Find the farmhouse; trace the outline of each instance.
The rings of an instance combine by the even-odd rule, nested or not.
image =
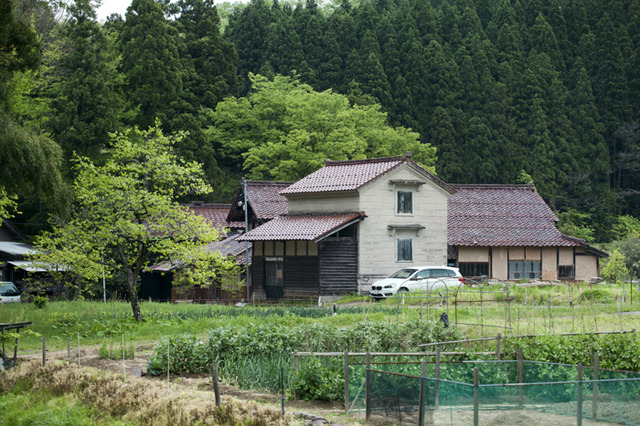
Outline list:
[[[460,267],[463,276],[501,279],[586,280],[599,275],[598,259],[608,255],[590,246],[583,240],[560,234],[555,225],[558,218],[531,185],[449,185],[413,162],[409,155],[402,157],[344,161],[326,161],[325,167],[290,185],[282,183],[277,202],[281,213],[260,224],[254,218],[251,230],[237,240],[253,242],[251,285],[256,298],[272,298],[335,295],[353,292],[367,292],[372,282],[406,266],[447,264]],[[254,197],[254,209],[266,208],[269,199],[263,192],[262,197]]]
[[[326,161],[326,166],[280,191],[287,201],[287,212],[239,237],[239,241],[253,242],[252,283],[254,297],[271,298],[331,295],[367,291],[372,282],[408,265],[431,264],[444,264],[447,259],[447,198],[456,191],[432,174],[415,163],[408,156],[364,160]]]
[[[457,191],[448,200],[448,229],[449,263],[459,267],[464,277],[489,277],[502,280],[538,279],[545,280],[588,280],[599,275],[598,259],[608,254],[589,246],[586,241],[561,234],[555,226],[558,218],[531,185],[452,185]]]

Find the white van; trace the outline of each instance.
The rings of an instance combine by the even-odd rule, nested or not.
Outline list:
[[[13,303],[17,302],[17,303],[21,302],[21,298],[20,293],[16,287],[13,282],[4,281],[0,281],[0,303]]]

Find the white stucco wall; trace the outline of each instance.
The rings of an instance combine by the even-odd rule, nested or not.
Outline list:
[[[360,211],[358,196],[356,191],[351,192],[335,193],[292,194],[288,196],[288,212],[292,214],[311,213],[315,214],[320,213],[348,212],[355,212]]]
[[[359,240],[358,278],[359,292],[367,292],[372,282],[407,266],[434,265],[446,265],[447,257],[447,205],[448,193],[408,164],[404,164],[387,174],[360,188],[359,209],[368,215],[359,225]],[[396,255],[397,237],[404,238],[413,238],[413,262],[398,262]],[[413,214],[397,214],[396,205],[397,190],[413,190]],[[416,225],[425,226],[424,230],[389,230],[388,225]],[[422,185],[389,184],[391,180],[418,180],[428,182]]]

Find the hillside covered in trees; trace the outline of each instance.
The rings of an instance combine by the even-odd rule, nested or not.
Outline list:
[[[64,211],[65,190],[45,177],[26,186],[18,182],[33,166],[17,148],[29,140],[30,152],[43,158],[37,169],[42,177],[60,170],[60,179],[70,181],[73,152],[99,162],[109,156],[108,133],[134,126],[146,128],[160,118],[164,132],[188,131],[175,151],[187,161],[198,160],[215,190],[211,201],[227,201],[241,175],[294,179],[318,166],[323,155],[338,159],[402,153],[396,151],[422,142],[425,166],[433,166],[440,177],[452,183],[527,183],[531,181],[562,219],[563,229],[577,236],[603,241],[616,237],[613,231],[620,215],[640,216],[640,0],[374,0],[294,3],[260,0],[217,7],[209,0],[181,0],[175,3],[151,0],[133,0],[125,16],[114,15],[99,24],[90,0],[76,0],[68,7],[38,0],[1,0],[4,20],[1,24],[0,53],[15,61],[0,61],[0,118],[12,132],[0,131],[3,159],[15,165],[1,172],[0,190],[17,195],[24,225],[43,222],[48,213]],[[350,134],[320,142],[319,102],[323,108],[339,108]],[[278,159],[290,167],[285,172],[260,169],[261,160]],[[18,25],[28,34],[16,41],[8,25]],[[315,155],[293,157],[287,150],[310,150]],[[360,148],[334,149],[340,143]],[[40,66],[33,58],[36,48],[40,55]],[[5,18],[6,8],[13,11],[12,19]],[[305,167],[291,167],[306,160]],[[36,37],[28,36],[30,25]]]

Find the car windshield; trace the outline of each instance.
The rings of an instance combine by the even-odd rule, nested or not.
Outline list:
[[[415,270],[417,269],[403,269],[389,276],[388,278],[399,278],[404,279],[408,278],[417,271]]]
[[[12,282],[0,282],[0,295],[5,296],[18,296],[20,293]]]

